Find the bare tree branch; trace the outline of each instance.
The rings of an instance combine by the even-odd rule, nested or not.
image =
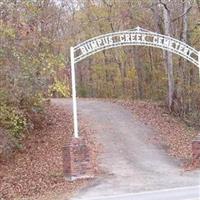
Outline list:
[[[186,11],[179,16],[173,19],[172,22],[174,22],[180,18],[181,18],[187,14],[189,13],[192,8],[192,6],[190,6]]]
[[[200,11],[200,0],[196,0],[196,2],[198,7],[199,13]]]
[[[162,2],[162,0],[159,0],[159,3],[164,6],[164,7],[169,13],[169,10],[166,3]]]

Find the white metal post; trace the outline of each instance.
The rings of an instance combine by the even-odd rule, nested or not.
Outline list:
[[[74,49],[72,46],[70,49],[71,66],[71,78],[72,88],[72,92],[73,108],[73,113],[74,129],[74,137],[77,138],[79,137],[78,130],[78,126],[77,111],[77,104],[76,91],[76,87],[75,72],[74,54]]]
[[[200,75],[200,50],[198,53],[198,61],[199,73],[199,77]]]

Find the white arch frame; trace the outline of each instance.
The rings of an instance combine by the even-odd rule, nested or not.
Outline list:
[[[131,30],[129,30],[116,32],[105,34],[92,38],[81,43],[75,46],[70,48],[71,68],[72,93],[73,107],[74,132],[74,137],[77,138],[79,137],[78,129],[77,106],[76,89],[75,68],[75,64],[88,57],[100,51],[116,47],[123,46],[131,46],[129,45],[154,47],[169,51],[180,56],[184,58],[195,65],[200,68],[200,51],[198,51],[192,47],[183,42],[169,36],[164,35],[146,30],[139,27]]]

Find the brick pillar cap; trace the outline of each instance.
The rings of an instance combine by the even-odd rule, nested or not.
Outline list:
[[[72,137],[70,141],[70,145],[74,145],[78,144],[76,145],[81,144],[85,144],[86,142],[85,138],[84,137],[80,137],[78,138]]]
[[[199,134],[192,140],[194,141],[198,141],[196,142],[200,141],[200,134]]]

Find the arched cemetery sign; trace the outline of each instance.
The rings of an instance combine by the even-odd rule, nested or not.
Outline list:
[[[103,50],[121,46],[128,46],[132,45],[139,46],[145,46],[154,47],[169,51],[180,56],[184,58],[195,65],[200,68],[200,52],[183,42],[169,36],[164,35],[156,33],[137,27],[137,28],[130,30],[110,33],[98,36],[85,41],[75,46],[70,48],[71,64],[72,88],[73,107],[74,125],[74,136],[78,138],[78,132],[77,109],[76,95],[75,76],[75,64],[91,55],[92,55]]]

